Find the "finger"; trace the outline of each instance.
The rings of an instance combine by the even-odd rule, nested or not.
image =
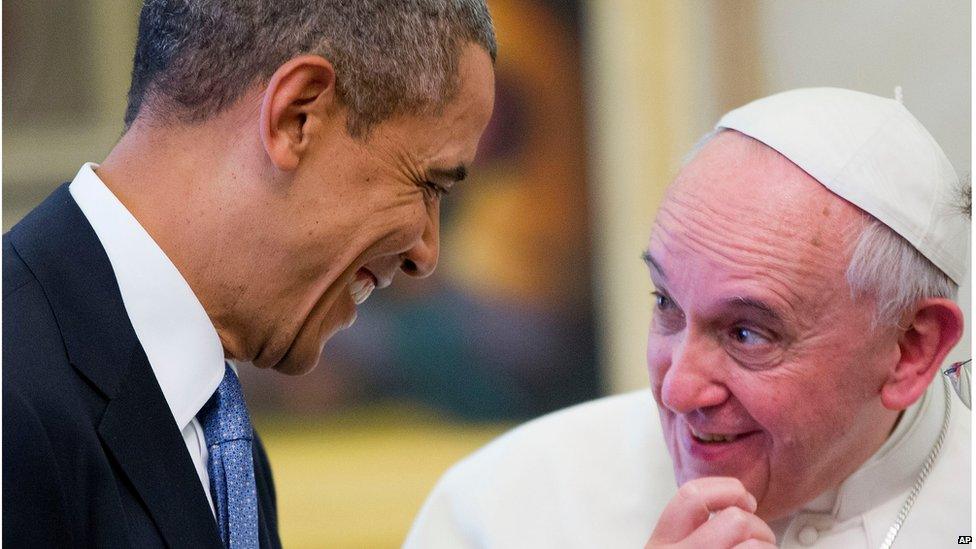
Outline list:
[[[738,544],[733,547],[733,549],[778,549],[776,545],[771,543],[754,539],[750,539]]]
[[[739,480],[731,477],[704,477],[684,483],[661,514],[651,538],[652,541],[663,543],[674,543],[687,537],[707,520],[711,514],[726,508],[735,506],[751,513],[755,511],[757,506],[755,498],[749,494]]]
[[[775,535],[767,524],[757,516],[738,507],[729,507],[720,511],[683,541],[690,547],[704,547],[727,548],[734,547],[749,540],[753,540],[775,544]]]

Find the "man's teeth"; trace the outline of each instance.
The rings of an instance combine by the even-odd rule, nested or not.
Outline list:
[[[731,434],[733,435],[710,434],[701,433],[692,428],[691,431],[694,437],[705,442],[731,442],[737,439],[739,435]]]
[[[356,305],[363,303],[370,295],[375,288],[375,284],[371,278],[367,277],[353,281],[349,288],[350,294]]]

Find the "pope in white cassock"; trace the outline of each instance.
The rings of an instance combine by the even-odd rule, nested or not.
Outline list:
[[[952,299],[966,274],[969,231],[968,198],[942,149],[899,101],[847,90],[822,88],[795,90],[764,98],[726,114],[672,183],[658,213],[644,258],[656,292],[647,353],[651,390],[597,400],[535,420],[492,442],[448,471],[427,500],[405,544],[409,548],[649,548],[808,547],[828,548],[949,547],[970,532],[970,412],[948,387],[941,372],[947,355],[963,334],[963,314]]]

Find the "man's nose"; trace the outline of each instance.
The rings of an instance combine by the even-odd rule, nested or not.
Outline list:
[[[418,278],[428,277],[436,267],[439,255],[439,208],[433,208],[421,239],[412,247],[401,255],[401,270],[407,275]]]
[[[661,400],[668,409],[679,414],[689,413],[697,409],[720,405],[729,398],[729,391],[721,381],[720,370],[724,362],[721,350],[715,346],[709,345],[706,339],[694,334],[686,334],[683,340],[672,352],[671,361],[663,380],[661,390]]]

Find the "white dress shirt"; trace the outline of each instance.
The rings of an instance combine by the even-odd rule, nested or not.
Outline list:
[[[213,511],[207,466],[208,452],[202,427],[195,416],[216,390],[224,375],[224,352],[213,324],[182,275],[143,227],[101,180],[95,172],[97,164],[85,163],[69,186],[70,193],[93,228],[111,263],[128,316],[183,438]]]
[[[644,390],[579,405],[530,422],[505,435],[453,467],[442,478],[423,507],[405,543],[405,548],[550,548],[644,547],[663,509],[676,492],[676,483],[651,392]],[[825,492],[788,518],[772,525],[780,548],[876,549],[884,539],[939,434],[946,404],[940,379],[936,380],[919,402],[909,408],[885,445],[835,489]],[[942,450],[895,541],[895,547],[954,547],[959,536],[970,536],[971,415],[954,394],[949,396],[952,418]]]

